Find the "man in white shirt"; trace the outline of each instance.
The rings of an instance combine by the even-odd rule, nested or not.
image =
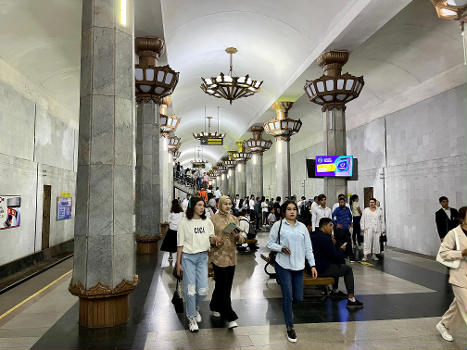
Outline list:
[[[182,208],[185,213],[191,196],[190,193],[189,195],[188,193],[186,197],[182,202]]]
[[[330,208],[326,206],[326,197],[324,194],[320,194],[318,197],[319,206],[312,210],[312,230],[313,232],[318,229],[319,229],[319,223],[321,219],[322,218],[326,217],[331,219],[332,217],[332,212]]]
[[[219,187],[216,187],[216,190],[214,192],[214,196],[217,198],[215,199],[219,199],[222,195],[221,191],[220,191]]]
[[[334,212],[334,211],[339,205],[339,201],[342,197],[343,198],[345,202],[345,206],[347,206],[350,210],[350,206],[347,202],[347,198],[344,194],[340,194],[338,195],[338,199],[337,203],[334,204],[332,208],[332,212]],[[319,222],[318,223],[319,225]]]
[[[250,211],[255,210],[255,196],[253,195],[251,195],[249,202],[249,207]]]
[[[319,196],[314,196],[314,197],[311,207],[312,211],[313,211],[319,206],[318,197]]]

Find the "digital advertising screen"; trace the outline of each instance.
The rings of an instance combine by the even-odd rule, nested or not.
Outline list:
[[[316,167],[315,172],[316,176],[329,177],[351,177],[353,172],[353,156],[344,155],[346,156],[316,156]]]

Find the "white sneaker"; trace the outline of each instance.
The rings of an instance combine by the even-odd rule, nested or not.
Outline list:
[[[227,323],[227,327],[230,329],[232,329],[238,327],[238,325],[236,321],[231,321]]]
[[[379,258],[375,255],[373,255],[372,258],[374,261],[379,261]]]
[[[448,331],[441,321],[435,327],[436,329],[441,335],[444,340],[451,342],[454,340],[453,337]]]
[[[367,257],[363,257],[362,260],[363,262],[367,262],[368,261]]]
[[[221,315],[219,312],[215,311],[211,311],[211,316],[214,317],[218,318],[222,316]]]
[[[199,312],[198,310],[195,318],[197,323],[201,323],[202,322],[202,318]]]
[[[198,332],[199,330],[198,323],[197,325],[196,317],[188,317],[188,327],[190,332]]]

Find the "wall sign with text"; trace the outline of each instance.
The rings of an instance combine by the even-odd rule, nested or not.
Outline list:
[[[0,195],[0,229],[5,229],[12,228],[20,226],[21,218],[20,210],[21,204],[21,197],[18,195]]]
[[[70,193],[61,193],[61,197],[57,197],[57,220],[64,220],[71,219],[72,213],[72,198]]]

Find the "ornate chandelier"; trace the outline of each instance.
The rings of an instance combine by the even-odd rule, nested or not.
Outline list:
[[[263,140],[261,135],[264,129],[263,126],[259,125],[253,125],[250,129],[253,135],[253,137],[249,139],[244,142],[244,146],[246,150],[252,153],[262,153],[268,150],[272,146],[272,142],[271,141]]]
[[[294,102],[275,102],[272,107],[276,112],[276,118],[268,121],[263,124],[265,132],[277,138],[282,139],[288,141],[293,134],[298,133],[302,125],[301,119],[295,120],[288,117],[288,111],[292,106]]]
[[[219,98],[223,98],[227,100],[232,104],[232,101],[244,97],[250,96],[260,91],[260,87],[263,81],[252,80],[249,75],[237,77],[233,75],[232,55],[236,53],[237,49],[233,47],[230,47],[225,50],[230,56],[230,67],[229,74],[225,75],[221,71],[220,76],[208,78],[201,78],[203,82],[200,87],[207,94]]]
[[[159,111],[160,117],[159,115],[160,130],[161,136],[165,137],[169,137],[170,134],[176,131],[180,123],[180,118],[175,115],[168,115],[167,111],[168,107],[171,103],[171,99],[168,95],[167,97],[163,98],[160,105]]]
[[[436,11],[439,18],[459,20],[467,15],[466,11],[467,11],[467,0],[431,0],[432,3]]]
[[[196,139],[200,140],[204,138],[219,138],[223,139],[226,135],[225,133],[221,133],[220,130],[220,123],[219,110],[219,106],[218,109],[218,130],[216,131],[211,131],[211,120],[214,118],[211,116],[207,116],[206,113],[206,106],[205,108],[205,130],[201,132],[197,133],[193,133],[193,137]]]
[[[198,152],[197,156],[196,158],[196,153],[194,159],[189,162],[191,163],[193,168],[205,168],[205,167],[208,162],[204,160],[204,158],[202,154],[200,157],[200,152],[204,151],[201,149],[203,148],[199,148],[194,152]]]
[[[227,170],[227,168],[224,164],[223,162],[217,162],[216,165],[218,171],[222,172]]]
[[[237,143],[238,151],[233,153],[232,154],[233,158],[238,162],[243,161],[247,161],[245,160],[251,159],[252,155],[251,153],[247,153],[243,151],[243,141],[238,141]]]
[[[169,65],[163,66],[157,66],[157,61],[160,55],[164,53],[165,49],[165,43],[161,38],[153,37],[137,37],[135,40],[135,48],[136,52],[139,57],[139,63],[135,65],[135,83],[136,101],[139,103],[153,101],[158,104],[160,103],[162,98],[171,94],[178,83],[179,76],[179,72],[175,72]]]
[[[358,97],[364,85],[364,81],[362,76],[356,77],[348,73],[341,74],[342,67],[347,61],[350,54],[346,51],[330,51],[322,54],[317,60],[318,65],[323,68],[324,74],[316,80],[307,80],[304,88],[311,102],[313,102],[329,109],[335,107],[342,108],[348,102]]]
[[[234,161],[232,158],[232,154],[236,152],[234,151],[229,151],[227,156],[224,156],[222,159],[223,163],[227,168],[231,168],[236,166],[237,163],[235,159]]]
[[[180,148],[181,144],[181,139],[178,137],[174,135],[171,135],[168,139],[168,147],[169,151],[176,150],[177,150]]]

